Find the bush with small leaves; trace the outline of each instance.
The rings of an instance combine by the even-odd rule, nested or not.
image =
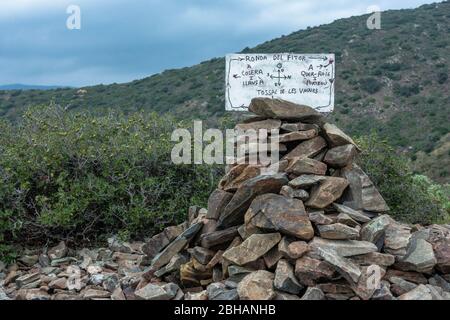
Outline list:
[[[204,165],[175,165],[171,162],[170,155],[173,144],[170,140],[171,132],[180,125],[167,116],[138,113],[127,116],[111,113],[105,116],[94,117],[87,113],[79,113],[68,111],[56,106],[34,108],[26,112],[19,124],[12,124],[6,121],[0,122],[0,243],[5,244],[19,243],[31,245],[53,240],[65,239],[80,244],[100,240],[112,233],[120,232],[141,237],[151,235],[166,225],[184,220],[187,209],[191,204],[205,205],[220,173],[218,168]]]

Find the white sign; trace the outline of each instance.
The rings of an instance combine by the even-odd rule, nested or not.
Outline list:
[[[233,111],[246,111],[252,99],[256,97],[263,97],[278,98],[312,107],[321,112],[331,112],[334,106],[335,60],[334,54],[304,54],[284,53],[282,54],[231,54],[226,56],[226,110]]]

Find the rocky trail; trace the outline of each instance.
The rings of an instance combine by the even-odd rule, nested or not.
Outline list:
[[[210,197],[207,208],[191,206],[188,221],[171,227],[143,242],[127,243],[111,237],[107,248],[72,250],[63,242],[47,250],[29,251],[10,266],[0,262],[0,299],[55,300],[67,299],[158,300],[354,300],[450,300],[450,227],[446,225],[419,226],[400,223],[389,216],[389,208],[370,179],[353,161],[360,150],[353,140],[311,108],[279,100],[254,99],[249,109],[258,116],[238,125],[242,129],[280,129],[280,148],[283,152],[275,173],[261,174],[262,165],[232,164]]]

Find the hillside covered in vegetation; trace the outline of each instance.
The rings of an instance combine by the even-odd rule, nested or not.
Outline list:
[[[382,30],[369,30],[366,26],[367,15],[338,20],[333,23],[299,31],[262,44],[254,48],[246,48],[241,52],[299,52],[334,52],[337,58],[336,107],[330,119],[351,134],[360,135],[373,130],[412,160],[417,171],[426,174],[438,182],[449,182],[450,147],[449,140],[450,83],[448,79],[450,44],[450,2],[444,2],[439,4],[425,5],[413,10],[402,10],[382,12]],[[176,116],[215,120],[225,117],[234,117],[224,112],[224,58],[216,58],[197,65],[176,70],[168,70],[150,77],[123,84],[101,85],[79,89],[60,89],[44,91],[33,90],[25,91],[0,91],[0,115],[13,120],[31,105],[54,102],[66,108],[79,110],[87,109],[100,114],[111,107],[126,112],[137,110],[155,111],[159,113],[169,112]]]

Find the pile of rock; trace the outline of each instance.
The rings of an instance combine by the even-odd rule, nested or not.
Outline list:
[[[21,258],[17,264],[8,268],[0,264],[0,298],[33,299],[138,299],[231,300],[276,299],[281,300],[364,299],[437,300],[450,299],[450,227],[435,225],[426,227],[406,225],[395,221],[387,214],[389,208],[368,176],[353,161],[360,150],[352,139],[335,126],[326,122],[322,115],[310,108],[279,100],[265,99],[254,99],[249,110],[258,115],[237,126],[241,129],[280,129],[281,158],[277,164],[277,172],[262,174],[263,165],[239,164],[230,166],[214,192],[210,196],[207,209],[194,206],[190,208],[188,221],[178,226],[172,226],[142,243],[128,244],[111,238],[109,248],[72,252],[62,243],[40,255],[32,254]]]
[[[142,250],[144,242],[126,243],[114,238],[108,240],[109,244],[108,248],[72,250],[63,242],[52,248],[41,250],[27,250],[14,264],[7,266],[0,262],[0,300],[8,299],[29,300],[66,300],[99,299],[125,300],[129,298],[134,298],[134,290],[141,280],[142,273],[146,269],[141,265],[144,257]]]

